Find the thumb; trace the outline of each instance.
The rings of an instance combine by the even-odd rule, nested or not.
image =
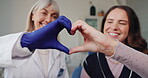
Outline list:
[[[71,54],[81,52],[86,52],[86,48],[85,50],[84,46],[79,46],[77,47],[71,48],[69,54]]]

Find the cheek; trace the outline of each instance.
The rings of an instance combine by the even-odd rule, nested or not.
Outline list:
[[[57,19],[51,19],[51,22],[55,21]]]
[[[41,28],[40,21],[41,23],[41,19],[36,18],[38,19],[34,20],[34,25],[36,31],[38,29]]]
[[[104,33],[109,29],[109,25],[105,24],[104,25],[103,31]]]
[[[129,32],[129,26],[125,26],[127,27],[120,27],[120,29],[126,36]]]
[[[124,41],[127,37],[129,33],[129,28],[124,28],[119,30],[122,30],[123,36],[122,37],[122,41]]]
[[[39,21],[44,19],[44,18],[41,14],[37,13],[33,16],[33,20],[35,21]]]

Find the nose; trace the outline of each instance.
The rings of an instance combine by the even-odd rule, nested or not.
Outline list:
[[[111,27],[111,29],[116,30],[118,30],[118,23],[114,23]]]
[[[47,24],[53,21],[52,20],[52,19],[50,15],[48,16],[47,16],[45,20]]]

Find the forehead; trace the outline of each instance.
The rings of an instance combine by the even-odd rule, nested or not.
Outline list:
[[[117,9],[113,9],[112,12],[111,10],[107,17],[107,19],[121,19],[128,20],[128,17],[126,11],[122,9],[116,8]]]
[[[44,10],[57,12],[59,11],[52,5],[49,5],[41,9],[37,9],[40,11],[40,10]]]
[[[42,9],[49,11],[47,12],[59,12],[53,7],[55,6],[49,5],[46,7]]]

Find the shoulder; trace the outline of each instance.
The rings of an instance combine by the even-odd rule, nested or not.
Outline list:
[[[89,61],[97,59],[97,53],[93,53],[95,54],[92,54],[88,56],[87,55],[86,61]]]
[[[87,57],[84,61],[83,65],[85,69],[85,67],[90,67],[96,64],[98,60],[97,61],[98,57],[97,59],[97,53],[93,53],[95,54],[92,54],[88,56]]]
[[[0,37],[1,38],[14,37],[19,36],[25,32],[18,32],[20,33],[15,33],[4,35]]]
[[[105,57],[105,55],[101,53],[95,53],[90,55],[85,59],[84,64],[85,65],[90,65],[88,66],[93,65],[91,66],[96,65],[98,64],[98,59],[104,59]]]

